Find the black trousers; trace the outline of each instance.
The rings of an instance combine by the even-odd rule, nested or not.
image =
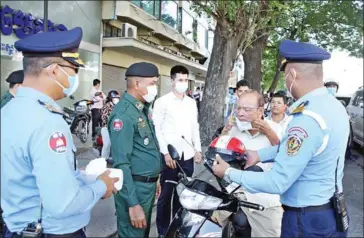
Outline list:
[[[96,129],[97,127],[101,127],[102,120],[101,117],[101,109],[99,109],[93,108],[92,110],[91,108],[92,124],[92,137],[94,138],[96,135]]]
[[[170,168],[166,166],[164,159],[163,160],[163,168],[161,174],[160,180],[161,188],[161,193],[159,199],[158,197],[156,222],[159,235],[165,235],[170,224],[171,212],[172,210],[172,217],[176,216],[175,215],[181,207],[177,193],[175,189],[176,185],[167,181],[168,180],[177,182],[178,178],[178,172],[180,172],[179,168],[174,169],[170,169]],[[193,173],[194,167],[194,161],[195,160],[191,159],[186,161],[179,161],[180,164],[187,176],[191,177]],[[172,194],[173,196],[173,206],[172,203]]]

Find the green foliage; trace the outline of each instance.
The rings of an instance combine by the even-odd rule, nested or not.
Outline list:
[[[263,77],[263,86],[267,89],[275,74],[277,67],[278,46],[282,39],[287,39],[310,42],[320,46],[330,51],[337,49],[345,50],[349,52],[351,56],[359,57],[363,57],[363,3],[356,1],[341,1],[337,0],[321,1],[313,1],[305,0],[303,1],[284,1],[280,8],[281,13],[279,18],[276,19],[274,30],[270,33],[268,45],[264,53],[263,68],[262,67]],[[284,86],[282,79],[277,89]]]

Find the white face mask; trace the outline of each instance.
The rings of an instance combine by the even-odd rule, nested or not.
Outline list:
[[[285,82],[285,86],[287,90],[287,96],[289,97],[293,97],[292,92],[292,88],[294,83],[296,79],[296,75],[294,72],[294,78],[288,90],[288,88],[287,87]],[[293,75],[292,71],[290,71],[285,78],[285,80],[286,82],[289,75],[290,74],[292,73]]]
[[[151,85],[153,86],[149,86],[145,87],[147,88],[147,93],[146,95],[142,95],[142,96],[146,102],[150,103],[154,100],[158,93],[157,86],[155,85]]]
[[[119,101],[121,99],[117,98],[112,98],[112,101],[115,106]]]
[[[188,88],[188,82],[176,82],[175,87],[176,92],[181,94],[186,92],[186,91]]]
[[[247,131],[252,129],[252,127],[251,122],[243,121],[239,121],[238,117],[237,119],[236,117],[236,121],[237,127],[238,127],[240,131]]]

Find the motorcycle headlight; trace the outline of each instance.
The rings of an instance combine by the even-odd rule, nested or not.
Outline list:
[[[77,107],[75,108],[77,112],[85,112],[86,110],[86,106],[81,105],[77,105],[79,106],[75,106]]]
[[[182,206],[187,209],[190,210],[214,210],[218,208],[219,206],[223,201],[222,199],[210,196],[190,189],[186,187],[182,184],[177,185],[177,193],[179,196],[179,200]]]
[[[199,224],[201,224],[206,218],[202,216],[189,212],[188,215],[187,213],[183,220],[183,225],[186,226],[193,226]]]

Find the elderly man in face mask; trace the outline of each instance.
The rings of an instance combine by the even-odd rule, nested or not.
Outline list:
[[[279,144],[281,136],[281,129],[278,124],[270,120],[262,119],[264,108],[264,98],[258,91],[250,91],[241,95],[237,104],[236,120],[236,125],[229,124],[224,127],[222,135],[227,135],[239,138],[248,150],[265,148]],[[248,219],[251,229],[251,237],[279,237],[281,229],[281,222],[283,210],[279,201],[279,196],[270,194],[262,193],[252,194],[243,189],[239,189],[237,192],[240,199],[255,203],[261,204],[265,207],[265,211],[257,211],[246,208],[242,208]],[[227,223],[230,213],[223,211],[216,211],[212,217],[223,226]],[[273,167],[273,163],[257,164],[264,171],[268,171]],[[238,227],[236,228],[243,234],[250,230],[246,226]]]

